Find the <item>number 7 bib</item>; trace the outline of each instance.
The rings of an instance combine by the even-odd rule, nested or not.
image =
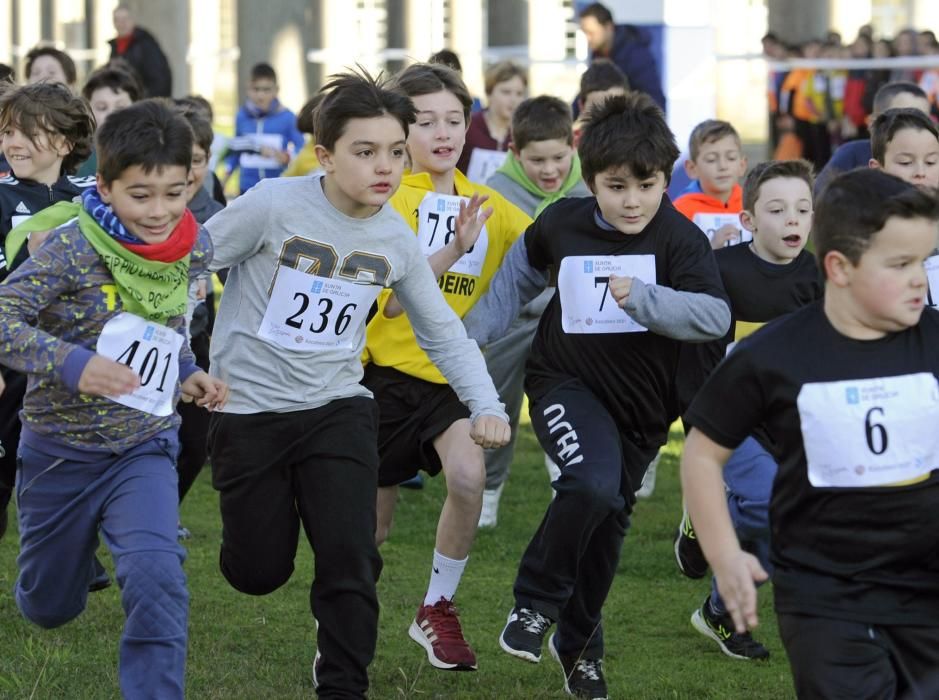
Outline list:
[[[622,277],[635,277],[647,284],[656,284],[655,255],[618,255],[614,256],[569,256],[562,259],[558,275],[558,288],[560,295],[563,332],[571,334],[591,334],[641,332],[648,330],[633,319],[619,306],[609,291],[609,279],[611,274]]]
[[[158,416],[170,416],[174,409],[174,397],[179,374],[179,352],[184,339],[182,335],[169,327],[148,321],[132,313],[122,312],[108,321],[103,328],[96,345],[96,351],[103,356],[126,365],[140,376],[140,386],[132,393],[119,396],[108,396],[111,401]]]
[[[280,266],[270,298],[258,332],[259,336],[288,349],[306,351],[331,348],[352,348],[371,306],[382,289],[380,285],[359,283],[341,278],[330,278],[313,275],[285,266]]]
[[[868,487],[898,485],[925,479],[931,471],[939,467],[939,431],[935,428],[939,417],[939,384],[931,372],[882,378],[805,384],[799,392],[797,404],[806,456],[809,482],[816,487]]]

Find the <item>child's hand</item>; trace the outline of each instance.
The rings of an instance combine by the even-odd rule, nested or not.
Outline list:
[[[455,228],[456,234],[453,242],[461,256],[467,253],[475,244],[485,223],[494,212],[493,208],[489,207],[481,211],[481,206],[489,200],[489,195],[481,195],[474,193],[468,203],[461,201],[459,213],[455,221]]]
[[[761,582],[767,579],[768,575],[755,556],[741,550],[738,550],[724,558],[711,564],[717,581],[719,592],[727,611],[733,619],[737,632],[742,634],[758,626],[757,609],[757,594],[754,582]]]
[[[1,396],[5,388],[5,383],[1,375],[0,378],[0,394]]]
[[[285,165],[289,163],[290,159],[290,154],[288,151],[284,151],[267,146],[262,146],[259,150],[260,155],[264,157],[274,159]]]
[[[712,249],[717,250],[725,247],[728,241],[732,241],[735,243],[739,240],[740,232],[738,228],[732,224],[725,224],[714,233],[711,242]]]
[[[628,299],[631,289],[633,278],[628,276],[621,277],[611,274],[609,278],[609,289],[610,293],[620,308],[624,308],[625,304]]]
[[[195,296],[198,301],[204,301],[207,296],[207,281],[204,277],[196,281],[196,291]]]
[[[99,354],[95,354],[85,366],[79,379],[78,389],[81,393],[100,396],[121,396],[131,393],[139,387],[140,381],[138,375],[126,365],[117,362]]]
[[[472,425],[470,436],[476,444],[486,449],[501,447],[508,443],[511,436],[511,430],[509,424],[502,419],[495,416],[487,415],[481,415],[476,418]]]
[[[222,380],[211,376],[201,370],[192,374],[181,384],[182,400],[187,403],[195,401],[197,405],[211,411],[224,407],[229,395],[229,387]]]

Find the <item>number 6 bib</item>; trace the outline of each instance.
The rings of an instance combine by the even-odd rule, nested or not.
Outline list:
[[[625,277],[635,277],[647,284],[656,284],[655,255],[619,255],[615,256],[569,256],[562,259],[558,275],[558,287],[561,303],[563,332],[571,334],[589,334],[642,332],[648,330],[633,319],[619,306],[608,290],[610,274]]]
[[[132,313],[121,312],[106,323],[97,341],[96,350],[99,354],[126,365],[140,376],[140,386],[132,393],[119,396],[108,396],[111,401],[158,416],[168,416],[173,412],[175,391],[179,373],[179,352],[184,339],[182,335],[169,327],[148,321]]]
[[[331,348],[352,348],[359,330],[366,320],[369,309],[382,289],[380,285],[359,283],[341,278],[330,278],[313,275],[281,265],[258,333],[261,337],[289,349],[306,351]]]
[[[800,390],[797,401],[807,462],[809,483],[816,487],[867,487],[899,485],[927,478],[930,472],[939,467],[939,432],[935,429],[939,416],[939,384],[931,372],[883,378],[806,384]]]

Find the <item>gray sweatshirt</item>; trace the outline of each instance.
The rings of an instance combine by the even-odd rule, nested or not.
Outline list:
[[[365,322],[355,329],[350,346],[309,350],[289,349],[258,335],[280,265],[334,279],[363,280],[361,270],[368,270],[366,281],[394,289],[407,313],[419,343],[475,417],[484,414],[506,417],[476,343],[467,338],[461,321],[448,306],[409,226],[388,206],[366,219],[350,218],[332,206],[323,193],[321,173],[314,176],[263,180],[206,223],[216,249],[212,269],[231,268],[217,318],[211,345],[211,372],[229,383],[231,392],[227,413],[284,412],[312,409],[341,398],[372,395],[359,383],[363,375],[361,356],[365,341]],[[286,318],[297,309],[278,310]],[[307,315],[316,319],[315,309]]]

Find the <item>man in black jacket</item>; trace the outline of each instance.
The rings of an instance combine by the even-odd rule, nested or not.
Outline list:
[[[144,29],[136,26],[128,5],[119,4],[113,14],[113,22],[118,36],[108,42],[111,47],[111,59],[122,58],[135,70],[146,92],[146,97],[170,97],[172,89],[172,74],[166,57],[154,36]]]

